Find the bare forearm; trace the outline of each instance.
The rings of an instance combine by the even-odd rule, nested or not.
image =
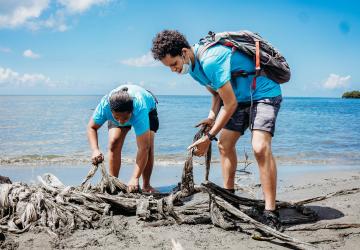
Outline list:
[[[87,132],[87,134],[91,150],[97,150],[99,149],[98,144],[98,137],[97,130],[91,127],[88,127]]]
[[[220,88],[219,88],[216,96],[218,96],[219,102],[218,106],[220,110],[220,100],[223,100],[224,105],[222,110],[218,116],[214,125],[209,132],[210,134],[215,135],[225,126],[236,109],[237,107],[237,101],[233,91],[232,86],[230,82],[227,82],[227,83]]]
[[[209,112],[208,118],[211,118],[209,119],[215,120],[218,114],[220,109],[221,99],[219,95],[213,95],[212,98],[211,108]]]
[[[215,135],[219,133],[219,132],[226,124],[227,123],[234,112],[237,106],[236,105],[238,104],[234,103],[229,106],[224,106],[223,110],[220,113],[214,125],[210,131],[209,132],[210,134]]]
[[[145,167],[148,160],[148,155],[149,149],[147,148],[140,148],[142,149],[138,149],[136,158],[136,162],[134,171],[133,176],[135,178],[140,178],[141,175]]]

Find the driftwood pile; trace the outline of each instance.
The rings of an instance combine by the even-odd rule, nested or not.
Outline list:
[[[211,158],[211,147],[205,158],[206,173],[205,182],[198,186],[194,185],[193,172],[193,154],[189,152],[184,167],[182,179],[177,189],[170,193],[163,194],[127,193],[127,186],[114,177],[107,174],[104,164],[94,165],[80,186],[76,187],[66,186],[53,175],[49,174],[39,177],[39,185],[29,185],[22,183],[9,183],[0,184],[0,242],[5,240],[5,235],[1,232],[20,233],[36,228],[43,230],[55,237],[71,232],[77,229],[94,228],[102,218],[116,214],[135,215],[141,220],[145,221],[145,226],[161,226],[175,224],[213,224],[226,230],[231,230],[235,229],[250,234],[255,229],[262,230],[268,237],[254,234],[254,239],[276,239],[288,246],[293,248],[306,249],[316,248],[315,244],[306,243],[275,230],[259,222],[264,205],[264,200],[249,199],[235,195],[216,185],[208,180]],[[325,199],[333,196],[357,192],[359,188],[350,190],[345,190],[327,195],[293,203],[277,201],[276,205],[278,209],[290,209],[294,211],[293,216],[281,218],[283,224],[295,224],[313,221],[317,219],[316,213],[303,205],[311,202]],[[93,187],[89,181],[100,166],[102,180]],[[359,227],[357,224],[343,224],[339,225],[327,225],[327,228],[336,228]],[[206,128],[202,128],[194,137],[194,141],[203,135]],[[317,230],[322,226],[304,227],[299,230]],[[188,202],[194,199],[196,193],[203,198],[195,202]]]

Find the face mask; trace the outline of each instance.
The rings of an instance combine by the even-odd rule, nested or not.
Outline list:
[[[179,73],[181,74],[185,74],[189,73],[190,69],[191,67],[192,69],[192,63],[190,57],[189,59],[189,63],[185,63],[185,58],[186,57],[182,56],[184,61],[181,72]]]

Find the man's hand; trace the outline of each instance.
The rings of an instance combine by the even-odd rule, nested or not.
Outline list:
[[[138,193],[140,191],[139,186],[139,179],[140,178],[132,177],[128,183],[127,188],[127,192],[130,193]]]
[[[204,126],[208,127],[206,128],[206,132],[207,132],[211,129],[215,122],[215,120],[211,118],[208,118],[204,119],[198,123],[195,127]]]
[[[92,154],[92,164],[96,165],[104,161],[104,155],[99,151],[101,150],[96,149],[98,150],[94,150]]]
[[[195,149],[194,151],[194,155],[199,156],[204,156],[205,154],[208,150],[209,146],[211,143],[211,142],[208,137],[209,136],[204,136],[198,140],[188,147],[187,149],[190,150],[193,148]]]

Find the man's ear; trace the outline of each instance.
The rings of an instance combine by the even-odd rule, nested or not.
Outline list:
[[[188,54],[188,49],[186,48],[182,48],[182,55],[184,55],[184,56]]]

